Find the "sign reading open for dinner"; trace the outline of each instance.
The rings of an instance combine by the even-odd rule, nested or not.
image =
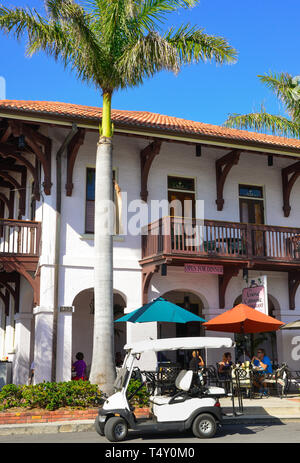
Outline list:
[[[202,273],[219,274],[223,274],[224,272],[223,266],[217,265],[194,264],[193,264],[185,264],[184,267],[184,271],[187,273]]]

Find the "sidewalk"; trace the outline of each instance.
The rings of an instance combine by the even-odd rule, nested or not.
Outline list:
[[[224,417],[224,424],[240,423],[249,424],[274,423],[300,420],[300,394],[292,394],[283,398],[275,397],[248,399],[243,399],[244,413],[242,416],[230,417]],[[77,416],[81,419],[64,419],[60,415],[60,419],[53,417],[47,422],[41,422],[44,418],[40,415],[32,413],[30,418],[35,418],[34,422],[18,423],[17,419],[4,423],[0,424],[0,435],[27,434],[53,433],[64,432],[76,432],[95,431],[94,426],[94,421],[97,413],[94,409],[89,415],[87,420],[83,414]],[[232,403],[230,397],[219,399],[224,412],[230,412]],[[237,398],[234,403],[237,405]]]

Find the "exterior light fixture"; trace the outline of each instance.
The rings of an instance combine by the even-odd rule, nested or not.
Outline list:
[[[200,144],[196,144],[196,157],[201,157],[202,153],[202,146]]]

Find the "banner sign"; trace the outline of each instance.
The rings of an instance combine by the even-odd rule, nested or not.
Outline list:
[[[242,290],[242,303],[259,311],[264,314],[268,315],[267,277],[264,276],[248,280],[248,286]]]
[[[187,273],[202,273],[219,274],[223,274],[224,272],[223,266],[217,265],[196,264],[195,264],[185,264],[184,267],[184,271]]]

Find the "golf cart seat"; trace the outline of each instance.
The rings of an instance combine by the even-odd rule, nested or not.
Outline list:
[[[157,405],[163,405],[168,404],[174,402],[176,398],[185,400],[187,398],[182,394],[188,392],[191,386],[192,381],[193,377],[193,370],[181,370],[177,376],[175,381],[175,385],[177,390],[176,394],[171,397],[169,396],[150,396],[150,402]]]

